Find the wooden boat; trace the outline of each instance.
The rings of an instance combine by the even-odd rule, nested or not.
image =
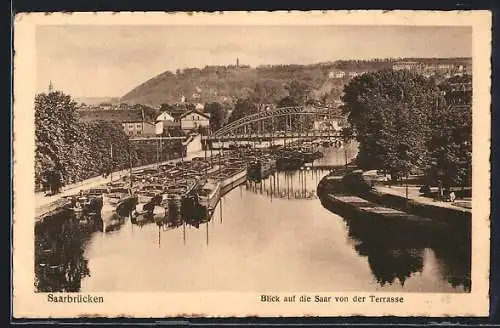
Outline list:
[[[264,179],[274,172],[276,170],[276,166],[277,160],[272,157],[265,157],[260,159],[256,159],[250,162],[247,167],[247,174],[249,179],[255,180],[259,180]]]
[[[141,191],[137,193],[138,199],[138,203],[135,207],[134,215],[149,214],[157,214],[155,215],[165,214],[165,209],[162,205],[163,194],[158,192],[150,191]]]
[[[247,173],[245,168],[243,167],[239,167],[241,168],[236,168],[229,171],[227,177],[226,177],[222,180],[221,181],[221,188],[225,188],[230,185],[232,185],[238,182],[239,181],[243,182],[243,180],[247,178],[246,177]]]
[[[287,170],[294,170],[298,169],[303,165],[304,161],[302,157],[297,155],[283,155],[285,156],[280,156],[277,161],[277,168],[284,171]]]
[[[198,189],[198,194],[199,204],[207,209],[207,210],[212,211],[216,206],[220,198],[221,187],[221,183],[218,179],[208,178],[201,186],[199,190]]]
[[[131,223],[135,225],[141,226],[141,227],[147,224],[155,222],[155,216],[152,214],[146,214],[133,215],[131,218]]]
[[[117,224],[121,223],[123,218],[129,215],[137,203],[138,198],[137,195],[133,195],[131,189],[122,187],[118,187],[116,188],[109,188],[106,193],[102,194],[103,205],[101,211],[101,216],[103,223],[104,231],[107,231],[107,227]]]
[[[86,214],[99,214],[101,211],[103,205],[102,194],[107,192],[107,189],[92,189],[85,191],[81,191],[80,194],[74,196],[70,196],[71,202],[71,209],[76,212],[82,212]]]
[[[168,207],[168,211],[181,211],[183,200],[195,191],[198,187],[199,181],[195,179],[185,179],[174,182],[171,186],[169,186],[165,189],[166,194],[166,202]]]

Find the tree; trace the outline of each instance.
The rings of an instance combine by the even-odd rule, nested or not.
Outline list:
[[[171,105],[167,103],[162,103],[160,106],[160,112],[166,111],[170,111],[176,108],[174,107],[176,106]]]
[[[221,104],[217,102],[211,102],[213,103],[209,103],[205,104],[204,110],[205,112],[210,114],[210,128],[213,132],[221,128],[224,123],[226,113]]]
[[[294,107],[299,105],[299,103],[293,97],[289,96],[285,96],[278,102],[277,106],[278,108],[285,107]]]
[[[57,175],[66,180],[70,178],[68,170],[70,166],[72,149],[71,145],[78,141],[79,131],[79,127],[76,121],[75,114],[77,104],[68,96],[58,91],[46,94],[44,93],[36,95],[35,100],[35,174],[37,182],[47,181],[48,180],[55,181],[52,177]]]
[[[254,102],[252,102],[249,98],[245,98],[243,99],[239,98],[236,102],[234,108],[234,109],[229,118],[229,122],[232,122],[241,118],[252,114],[257,113],[257,107]]]
[[[297,105],[304,104],[307,98],[310,91],[310,86],[305,82],[301,80],[300,81],[296,80],[294,80],[289,83],[285,87],[288,92],[289,97],[291,98],[293,102],[297,104]]]
[[[439,87],[443,94],[446,101],[449,105],[468,105],[472,104],[472,75],[465,75],[459,76],[459,75],[451,77],[442,82]]]
[[[272,79],[262,79],[257,81],[253,90],[253,94],[251,96],[252,101],[263,104],[270,103],[277,103],[287,92],[280,82]]]
[[[71,97],[60,92],[52,92],[48,94],[41,93],[35,97],[35,179],[38,187],[49,188],[56,193],[63,184],[75,182],[100,175],[107,168],[125,168],[130,165],[128,136],[124,132],[120,124],[101,121],[83,123],[78,121],[76,111],[76,104]],[[116,150],[113,154],[113,163],[110,156],[110,144]],[[132,159],[137,160],[138,154],[132,154]]]
[[[461,88],[460,84],[465,85],[472,82],[470,76],[464,76],[462,77],[453,77],[441,84],[440,88],[443,92],[444,96],[443,105],[439,110],[434,112],[431,121],[432,133],[429,142],[430,161],[427,171],[429,178],[435,181],[440,180],[444,187],[459,186],[470,186],[472,175],[472,102],[471,91],[466,88]],[[452,88],[452,84],[458,84],[460,86]]]
[[[353,128],[360,146],[357,161],[361,168],[370,169],[382,169],[390,173],[393,179],[397,180],[414,170],[423,166],[427,158],[427,147],[430,136],[430,128],[431,113],[439,96],[439,91],[436,85],[422,76],[405,71],[386,70],[365,74],[352,79],[344,90],[343,100],[345,104],[343,108],[344,113],[348,115],[348,120]]]

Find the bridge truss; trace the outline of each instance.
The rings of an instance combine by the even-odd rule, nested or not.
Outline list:
[[[311,120],[317,120],[327,118],[342,121],[346,120],[343,116],[333,113],[331,108],[304,106],[297,106],[293,107],[284,107],[266,111],[262,111],[254,114],[243,117],[226,125],[213,133],[209,139],[217,140],[235,137],[243,138],[256,136],[279,137],[283,131],[277,131],[277,123],[286,126],[291,130],[285,132],[285,137],[307,135],[329,136],[336,137],[340,136],[340,131],[336,130],[328,131],[323,130],[319,131],[312,131]],[[292,122],[295,123],[295,131],[292,131]],[[303,131],[296,131],[301,129],[302,127]]]

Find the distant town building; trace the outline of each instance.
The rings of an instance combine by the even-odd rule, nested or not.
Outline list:
[[[163,134],[164,129],[163,127],[163,123],[161,122],[156,122],[155,125],[155,133],[156,135],[160,135]]]
[[[348,71],[348,76],[351,78],[353,78],[363,74],[365,72],[350,71],[349,73]]]
[[[159,115],[157,116],[156,121],[164,121],[173,122],[174,120],[174,119],[167,111],[163,112]]]
[[[167,132],[171,130],[180,128],[180,120],[176,120],[173,116],[166,111],[163,111],[156,119],[157,129],[161,130],[163,134],[163,131],[167,131]],[[160,124],[161,128],[158,126]]]
[[[141,135],[148,135],[155,134],[155,118],[145,113],[144,109],[132,109],[120,110],[96,109],[94,110],[81,110],[77,111],[77,115],[80,121],[84,122],[99,121],[114,122],[122,125],[125,133],[130,136]]]
[[[183,102],[185,103],[180,103],[169,105],[163,104],[165,105],[160,106],[160,110],[162,113],[164,112],[169,114],[174,120],[180,123],[180,116],[186,112],[190,110],[191,110],[195,109],[195,105],[187,102]]]
[[[186,102],[186,98],[183,94],[180,98],[180,102],[182,103]]]
[[[323,131],[328,130],[333,130],[338,131],[342,130],[342,124],[340,119],[328,118],[326,117],[322,119],[315,120],[313,126],[314,126],[314,130],[319,130]]]
[[[397,62],[392,65],[393,70],[407,70],[412,71],[417,70],[423,68],[423,66],[421,63],[413,61],[400,61],[402,62]]]
[[[393,64],[393,70],[408,70],[416,73],[421,74],[427,77],[438,74],[444,77],[448,78],[455,75],[462,75],[470,72],[470,68],[463,64],[443,63],[425,63],[414,61],[401,61]]]
[[[258,106],[257,107],[258,111],[264,111],[271,110],[275,108],[276,108],[276,106],[275,104],[265,103],[260,103],[256,105]]]
[[[438,70],[445,71],[450,70],[454,68],[454,65],[450,64],[438,64],[437,67]]]
[[[186,131],[189,130],[195,130],[201,127],[209,127],[210,117],[209,113],[205,113],[195,110],[189,110],[180,116],[180,120],[181,128]]]
[[[340,79],[345,77],[345,72],[343,71],[330,71],[328,77],[331,79]]]
[[[195,105],[195,109],[201,111],[203,111],[204,107],[204,104],[200,103],[196,103]]]

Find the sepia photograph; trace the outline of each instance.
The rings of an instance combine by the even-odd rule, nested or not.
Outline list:
[[[137,306],[137,312],[173,316],[182,313],[256,315],[362,313],[372,306],[378,315],[416,312],[429,293],[435,296],[436,313],[449,314],[455,296],[460,297],[456,311],[487,314],[489,238],[489,66],[478,68],[489,60],[489,33],[490,15],[461,15],[452,12],[444,16],[416,14],[414,23],[392,12],[385,23],[383,13],[363,13],[353,25],[355,14],[342,13],[344,20],[329,17],[328,13],[305,14],[263,13],[252,20],[252,13],[197,14],[125,15],[24,15],[15,22],[24,29],[19,42],[20,71],[29,74],[15,81],[15,102],[14,153],[14,257],[14,281],[14,305],[36,298],[41,310],[23,303],[25,315],[39,316],[70,313],[123,314]],[[216,294],[235,295],[216,304]],[[164,301],[164,311],[147,308]],[[115,305],[128,299],[135,297],[134,305]],[[476,308],[466,303],[481,298]]]

